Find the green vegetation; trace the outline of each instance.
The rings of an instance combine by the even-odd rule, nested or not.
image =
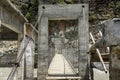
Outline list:
[[[31,23],[34,25],[36,22],[38,15],[37,16],[38,12],[38,0],[29,0],[26,2],[22,2],[19,0],[11,0],[13,4],[14,4],[20,9],[23,14],[29,21]]]

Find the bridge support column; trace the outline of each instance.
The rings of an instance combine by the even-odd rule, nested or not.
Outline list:
[[[23,77],[24,71],[24,54],[18,68],[17,69],[16,76],[17,80],[24,80],[24,75]],[[17,59],[19,57],[20,53],[20,52],[24,46],[23,45],[21,39],[22,41],[22,36],[24,35],[20,34],[18,36],[18,50]]]
[[[36,35],[34,33],[36,32],[33,32],[31,27],[33,27],[29,25],[29,27],[27,24],[23,26],[25,27],[24,30],[24,35],[20,34],[19,35],[19,41],[18,39],[19,43],[19,47],[18,54],[17,62],[19,63],[20,60],[20,62],[17,73],[17,80],[34,80],[34,51],[35,41],[35,37],[32,37]],[[22,36],[24,36],[23,40],[22,38],[21,40]],[[20,59],[21,57],[22,55],[22,59]],[[22,43],[21,41],[22,39]]]
[[[25,80],[34,80],[34,44],[32,40],[30,40],[26,49],[26,52],[24,56],[25,56]]]
[[[24,33],[27,37],[27,39],[29,42],[26,48],[24,56],[26,56],[24,58],[25,62],[24,60],[25,64],[24,63],[25,66],[24,72],[25,80],[34,80],[34,58],[35,44],[35,38],[36,34],[35,36],[36,32],[34,31],[33,30],[33,26],[31,24],[27,23],[25,24],[24,25]]]
[[[89,70],[88,69],[88,64],[87,66],[88,62],[87,54],[88,50],[89,46],[88,48],[89,41],[89,37],[88,33],[89,35],[88,28],[88,8],[84,8],[88,6],[82,6],[82,13],[78,20],[78,28],[79,32],[78,30],[79,44],[79,60],[78,58],[79,70],[78,68],[79,72],[79,75],[83,78],[80,80],[88,80],[88,76],[90,76],[88,74]]]
[[[38,68],[37,79],[40,80],[46,80],[46,76],[48,71],[48,58],[47,60],[48,56],[48,18],[47,17],[43,17],[39,23],[39,27],[38,40],[38,45],[39,43],[38,48]]]

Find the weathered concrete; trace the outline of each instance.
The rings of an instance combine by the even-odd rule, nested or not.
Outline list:
[[[32,80],[35,78],[33,76],[34,72],[33,74],[34,68],[34,52],[35,46],[34,48],[35,44],[35,38],[37,37],[35,37],[37,34],[35,30],[32,25],[28,24],[25,24],[24,27],[24,36],[25,34],[23,41],[22,42],[18,42],[20,43],[20,47],[18,56],[18,60],[21,54],[21,51],[23,54],[23,56],[21,61],[20,66],[18,69],[18,75],[17,75],[19,79],[17,80],[25,80],[23,79],[28,80]],[[22,51],[23,50],[25,49],[24,54]]]
[[[24,36],[26,35],[31,38],[35,38],[33,39],[35,42],[36,32],[37,32],[33,26],[31,29],[25,29],[24,27],[29,25],[27,24],[25,25],[26,22],[29,22],[27,20],[22,14],[10,1],[11,0],[0,0],[0,28],[1,26],[5,29],[7,28],[8,30],[9,31],[13,33],[14,34],[15,32],[15,39],[18,39],[19,46],[20,48],[18,54],[18,56],[16,62],[17,63],[21,66],[17,67],[15,67],[17,70],[17,75],[16,73],[17,80],[24,80],[26,77],[33,80],[34,63],[33,52],[34,51],[33,48],[35,46],[31,45],[31,46],[29,45],[27,46],[32,47],[30,54],[29,51],[25,52],[22,52],[22,50],[26,49],[24,48],[28,39],[25,39],[25,42],[24,40],[22,44],[21,41],[23,38],[23,34]],[[4,35],[6,36],[5,39],[13,38],[14,37],[10,37],[9,33],[8,35]],[[7,32],[7,31],[1,31],[1,34],[7,34]],[[21,54],[21,52],[24,53],[22,57],[22,61],[20,58]],[[13,72],[12,77],[15,77],[14,76],[15,72],[14,74]],[[33,34],[33,36],[30,35]],[[28,58],[25,57],[27,56]],[[26,52],[26,56],[25,54]],[[14,78],[12,78],[10,78],[12,79]]]
[[[38,74],[36,75],[38,75],[37,79],[40,80],[45,80],[48,70],[48,18],[47,17],[43,17],[41,20],[41,22],[39,22],[39,28],[38,41],[38,45],[39,43],[38,48]]]
[[[39,5],[39,15],[43,16],[42,17],[41,21],[39,23],[39,33],[38,38],[39,36],[38,40],[39,48],[38,48],[39,50],[38,55],[39,53],[38,58],[38,79],[41,80],[45,80],[45,78],[47,71],[47,64],[46,62],[47,58],[48,54],[47,56],[48,44],[48,21],[46,20],[59,20],[63,19],[68,20],[73,19],[77,19],[78,21],[79,30],[78,31],[80,36],[79,37],[79,43],[80,47],[79,49],[80,51],[79,58],[80,56],[79,61],[79,75],[83,77],[81,78],[85,79],[86,76],[85,76],[87,72],[86,73],[87,65],[87,57],[89,36],[88,35],[88,5],[86,4],[71,4],[67,5],[63,4],[65,5]],[[83,10],[82,6],[83,8],[84,6],[84,12]]]
[[[29,43],[28,43],[25,53],[24,57],[25,55],[24,59],[25,59],[24,63],[25,61],[24,67],[25,65],[24,69],[25,68],[24,70],[25,80],[34,80],[34,72],[33,74],[34,69],[34,65],[35,51],[35,44],[36,40],[35,42],[37,35],[37,30],[31,25],[33,24],[26,23],[24,27],[24,34],[28,36]]]
[[[28,45],[25,52],[26,52],[25,55],[25,75],[24,73],[25,77],[25,80],[34,80],[34,72],[33,74],[34,68],[34,44],[32,40],[31,40]]]
[[[87,73],[89,73],[87,69],[88,69],[88,64],[87,66],[88,61],[87,54],[88,56],[87,52],[89,51],[89,38],[88,23],[88,7],[86,6],[81,7],[83,8],[81,12],[81,15],[78,20],[78,31],[79,45],[79,60],[78,58],[79,66],[79,71],[78,69],[79,73],[79,74],[82,78],[82,80],[88,80],[88,78],[89,74]]]
[[[25,57],[24,53],[26,52],[24,52],[21,60],[19,64],[19,68],[18,66],[16,74],[17,80],[23,80],[25,76],[24,75],[25,71],[24,73],[25,65]],[[24,48],[26,44],[27,38],[25,36],[24,38],[21,42],[20,38],[21,39],[20,35],[18,38],[18,44],[19,42],[18,46],[19,44],[18,49],[18,51],[17,60],[21,54],[21,53]]]
[[[14,31],[18,33],[23,32],[23,26],[26,21],[27,23],[27,20],[17,8],[8,0],[0,0],[0,18],[2,25],[3,25],[8,28],[9,28]]]
[[[48,17],[50,21],[51,20],[59,20],[68,19],[66,20],[70,19],[68,20],[73,19],[78,19],[81,14],[82,8],[82,6],[86,6],[87,9],[88,5],[86,4],[61,4],[57,5],[39,5],[39,14],[40,16],[43,12],[43,8],[42,10],[43,6],[45,7],[44,12],[44,17]]]

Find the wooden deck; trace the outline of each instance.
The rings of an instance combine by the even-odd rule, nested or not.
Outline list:
[[[56,76],[54,75],[65,76],[70,76],[68,75],[72,76],[76,75],[75,71],[73,69],[70,65],[62,54],[55,54],[55,55],[52,61],[48,70],[48,75],[52,75]]]
[[[53,79],[51,80],[62,79],[70,79],[68,80],[75,79],[80,79],[82,78],[78,76],[71,66],[62,54],[55,54],[55,55],[49,67],[48,72],[48,76],[45,78],[50,80]]]
[[[79,80],[82,78],[80,77],[57,77],[47,76],[46,79],[51,80],[67,80],[65,79],[72,80],[77,80],[75,79]]]
[[[12,69],[12,67],[0,67],[0,80],[7,80],[8,77]],[[18,80],[16,78],[16,74],[13,80]]]

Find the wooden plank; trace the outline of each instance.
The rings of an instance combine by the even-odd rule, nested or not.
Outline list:
[[[7,80],[7,78],[10,73],[12,69],[12,67],[0,67],[0,80]],[[15,75],[14,79],[11,80],[17,80]]]
[[[58,77],[50,76],[46,76],[46,79],[51,80],[55,80],[53,79],[57,80],[55,79],[59,80],[64,79],[62,80],[66,79],[64,80],[69,79],[76,79],[81,80],[81,77],[75,77],[77,76],[73,77]]]
[[[73,76],[77,75],[74,71],[70,64],[69,64],[65,58],[62,54],[58,54],[56,53],[52,61],[48,70],[48,75],[56,75],[61,76],[61,75],[65,76],[68,75]]]

